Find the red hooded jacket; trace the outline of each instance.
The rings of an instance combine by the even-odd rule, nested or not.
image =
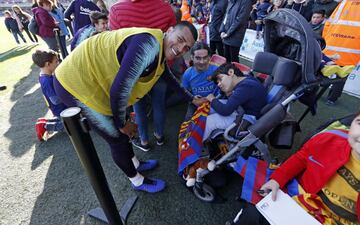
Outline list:
[[[343,136],[335,133],[327,132],[321,133],[315,136],[305,143],[302,148],[287,160],[272,174],[270,178],[275,180],[279,183],[281,188],[290,180],[296,177],[303,188],[307,193],[317,194],[324,186],[336,173],[339,168],[348,162],[351,152],[351,148],[346,137],[348,132],[344,130],[334,132],[341,132]],[[360,195],[358,195],[357,204],[357,211],[358,219],[360,222]]]

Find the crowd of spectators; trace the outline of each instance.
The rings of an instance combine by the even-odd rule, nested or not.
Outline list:
[[[243,1],[231,0],[226,1],[218,0],[209,1],[201,0],[189,0],[183,1],[175,0],[170,2],[173,6],[181,9],[182,13],[191,15],[194,23],[207,25],[209,28],[209,42],[212,54],[216,53],[226,58],[228,62],[238,62],[239,50],[243,41],[246,29],[252,29],[256,30],[256,38],[260,40],[263,36],[263,19],[271,12],[281,8],[285,8],[292,9],[300,13],[309,23],[313,29],[318,39],[321,40],[324,25],[341,0],[249,0],[241,0]],[[333,86],[327,101],[327,105],[333,105],[337,100],[341,94],[344,83]],[[336,56],[328,56],[332,59],[336,60]],[[200,33],[205,30],[201,28]]]
[[[245,1],[230,0],[226,1],[216,0],[188,0],[184,1],[178,0],[170,0],[169,2],[175,7],[180,8],[184,20],[184,15],[191,15],[192,22],[198,24],[204,24],[209,26],[210,45],[212,52],[226,57],[228,62],[238,61],[238,52],[245,34],[246,29],[253,29],[257,31],[257,39],[262,38],[263,32],[263,19],[271,12],[280,8],[288,8],[298,11],[312,26],[316,32],[321,36],[323,25],[327,19],[338,5],[338,0],[251,0]],[[311,20],[314,12],[316,17],[323,17]],[[319,22],[319,24],[314,23]]]
[[[0,5],[20,5],[21,7],[26,6],[32,5],[32,0],[0,0]],[[61,4],[66,5],[70,4],[71,0],[61,0],[60,2]]]

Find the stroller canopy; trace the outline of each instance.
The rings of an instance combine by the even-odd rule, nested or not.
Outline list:
[[[311,27],[304,17],[294,10],[281,8],[269,14],[264,20],[265,25],[264,34],[265,51],[270,52],[283,57],[294,60],[300,63],[302,68],[301,71],[302,83],[311,83],[316,81],[316,73],[319,68],[322,57],[321,49],[314,35],[314,33]]]

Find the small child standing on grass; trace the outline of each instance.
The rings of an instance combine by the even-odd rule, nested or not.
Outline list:
[[[41,141],[47,140],[48,137],[51,133],[56,132],[63,131],[64,129],[63,125],[60,119],[60,114],[66,107],[61,101],[55,92],[53,84],[53,75],[55,70],[59,63],[59,56],[55,51],[51,50],[43,51],[45,50],[36,50],[36,52],[32,55],[32,59],[35,64],[40,67],[40,73],[39,80],[43,94],[49,108],[52,112],[55,117],[51,119],[39,118],[36,123],[35,128],[37,135],[38,139]]]
[[[11,11],[6,10],[4,13],[5,21],[4,19],[5,25],[6,27],[9,32],[12,33],[18,45],[20,42],[18,38],[19,35],[25,44],[26,42],[26,41],[23,35],[18,26],[18,24],[15,18],[13,18],[10,12]]]

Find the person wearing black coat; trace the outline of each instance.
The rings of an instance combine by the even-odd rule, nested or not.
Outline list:
[[[209,24],[210,38],[210,44],[211,54],[216,54],[216,50],[218,55],[224,56],[224,49],[221,37],[220,36],[220,31],[219,31],[221,24],[223,21],[227,6],[228,1],[226,0],[214,0],[211,2],[210,9],[210,20]]]
[[[312,16],[314,0],[287,0],[287,5],[286,3],[285,8],[293,9],[293,10],[297,11],[308,21],[310,21]]]
[[[228,62],[239,62],[239,56],[238,58],[240,47],[244,38],[248,22],[248,18],[249,18],[253,3],[252,0],[228,0],[228,4],[225,16],[220,28],[220,37],[222,38],[224,46],[224,55]]]

